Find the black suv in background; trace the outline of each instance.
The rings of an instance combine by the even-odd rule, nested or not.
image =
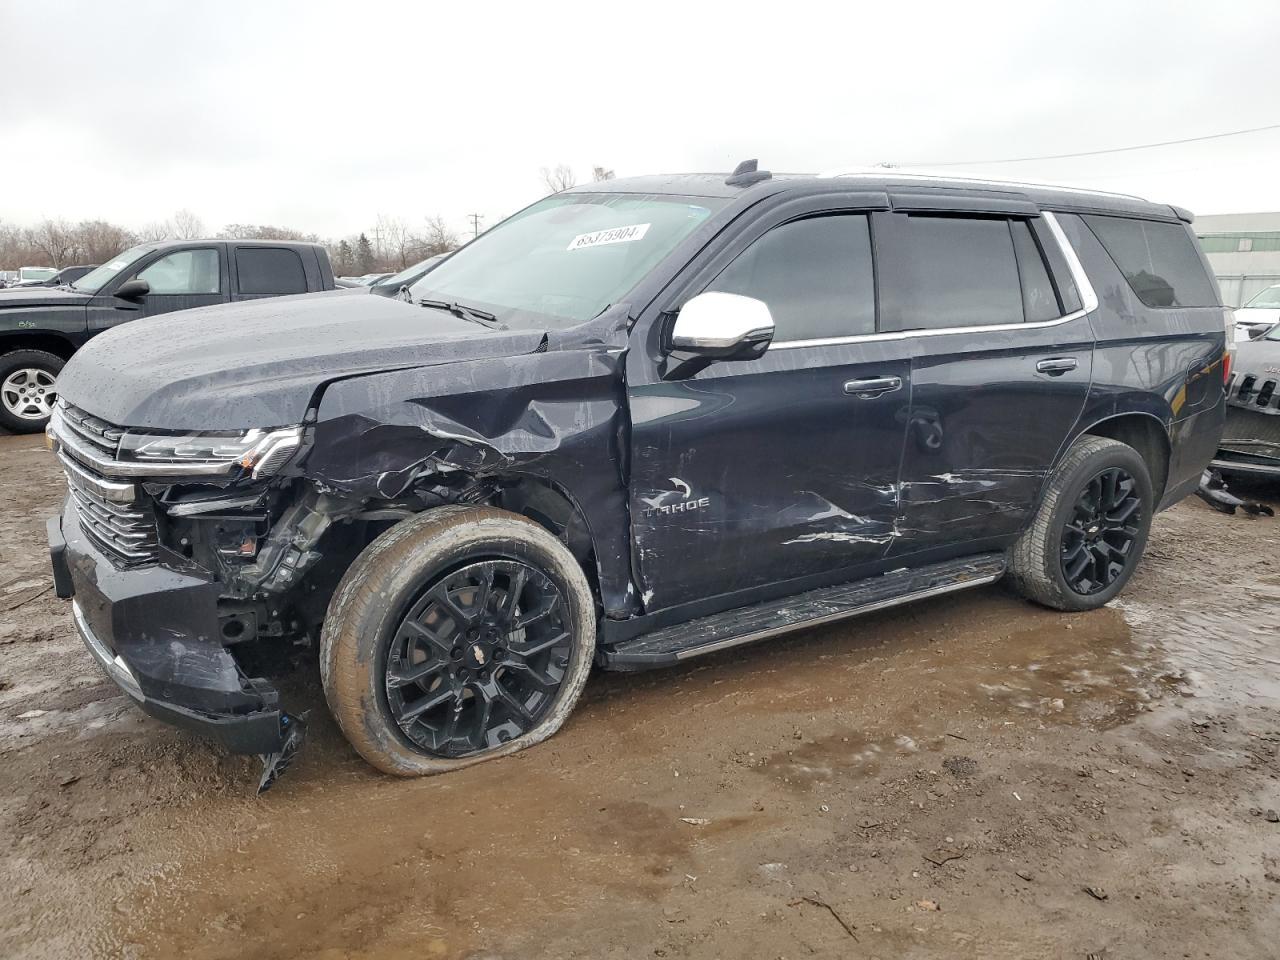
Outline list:
[[[0,427],[17,432],[33,432],[45,428],[57,394],[56,377],[67,359],[90,337],[126,321],[201,306],[334,289],[333,276],[326,250],[317,244],[277,241],[188,240],[146,243],[132,248],[58,288],[32,287],[0,291]]]
[[[50,435],[71,489],[63,514],[48,525],[56,581],[90,650],[113,679],[148,712],[267,757],[266,783],[302,732],[259,667],[269,651],[316,649],[329,705],[352,745],[379,770],[406,776],[448,771],[540,742],[566,721],[592,666],[629,671],[669,664],[842,617],[1006,578],[1016,591],[1055,610],[1089,610],[1117,596],[1141,557],[1153,515],[1195,489],[1223,429],[1227,315],[1183,210],[1124,196],[889,173],[774,177],[746,163],[730,176],[664,176],[597,183],[547,197],[471,242],[398,297],[319,297],[218,309],[131,324],[100,337],[68,363]]]

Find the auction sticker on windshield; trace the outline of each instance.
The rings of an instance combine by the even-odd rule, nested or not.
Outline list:
[[[651,224],[645,223],[618,227],[600,230],[590,233],[575,236],[566,249],[570,251],[585,248],[617,243],[637,241],[644,237]]]

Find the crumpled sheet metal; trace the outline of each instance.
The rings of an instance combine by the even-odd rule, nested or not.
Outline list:
[[[593,537],[604,604],[610,615],[628,615],[634,607],[627,539],[627,502],[622,473],[625,401],[619,363],[620,351],[603,345],[394,371],[335,382],[326,389],[318,411],[313,450],[302,468],[309,479],[354,497],[392,499],[406,494],[420,480],[462,472],[474,478],[533,476],[560,490],[578,507]]]

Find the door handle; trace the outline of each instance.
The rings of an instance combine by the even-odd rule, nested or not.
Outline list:
[[[1038,372],[1056,376],[1076,369],[1078,365],[1077,358],[1068,357],[1047,359],[1037,362],[1036,367]]]
[[[902,387],[902,378],[895,376],[848,380],[844,385],[844,392],[854,396],[859,399],[869,399],[898,390]]]

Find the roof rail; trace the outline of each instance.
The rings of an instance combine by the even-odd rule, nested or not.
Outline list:
[[[884,179],[926,179],[1014,187],[1040,187],[1073,193],[1098,194],[1148,202],[1144,198],[1131,194],[1060,185],[1048,181],[991,179],[982,177],[924,170],[907,171],[894,167],[863,167],[838,168],[818,173],[819,178],[854,177],[872,177]]]

